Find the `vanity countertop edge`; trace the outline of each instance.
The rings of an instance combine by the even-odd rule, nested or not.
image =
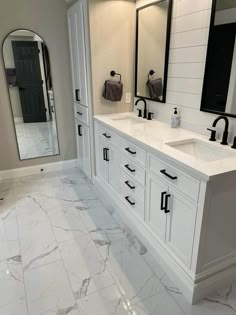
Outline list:
[[[94,120],[100,123],[105,127],[109,128],[123,138],[132,142],[136,145],[143,149],[148,153],[163,160],[164,162],[169,163],[185,171],[189,172],[198,179],[205,181],[209,181],[216,177],[224,176],[228,173],[235,173],[236,177],[236,149],[235,152],[235,156],[221,160],[209,162],[201,161],[197,160],[192,157],[169,146],[165,143],[170,143],[176,141],[176,139],[180,140],[193,139],[198,139],[205,142],[208,142],[208,138],[202,135],[180,128],[172,128],[167,124],[157,120],[147,121],[143,120],[139,125],[135,125],[130,128],[115,121],[114,118],[118,119],[120,118],[129,116],[136,119],[142,119],[144,118],[139,118],[132,112],[127,112],[125,113],[102,115],[98,115],[94,116]],[[163,129],[167,130],[171,135],[157,139],[156,137],[149,136],[145,139],[145,135],[135,135],[137,128],[141,126],[146,132],[149,128],[161,131],[163,132]],[[211,144],[219,148],[222,146],[218,142]],[[234,150],[229,147],[224,148],[227,152]]]

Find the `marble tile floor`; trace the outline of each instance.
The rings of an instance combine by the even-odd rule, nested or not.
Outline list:
[[[93,185],[75,168],[70,170],[25,177],[0,182],[0,315],[153,315],[231,315],[236,314],[236,285],[233,284],[194,306],[189,305],[179,290],[170,280],[144,246],[126,225],[119,218],[116,213],[106,209],[98,199]]]

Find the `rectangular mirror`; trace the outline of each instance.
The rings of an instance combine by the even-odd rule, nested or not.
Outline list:
[[[208,46],[204,80],[201,107],[201,111],[227,115],[228,116],[236,117],[236,43],[235,39],[236,33],[236,0],[213,0]]]
[[[55,109],[54,97],[49,56],[48,48],[42,39],[36,33],[26,30],[18,30],[11,33],[5,38],[2,49],[5,67],[6,78],[8,86],[11,108],[17,141],[20,160],[23,160],[60,154],[59,149]]]
[[[171,22],[172,0],[161,0],[163,1],[153,2],[144,7],[137,9],[136,16],[136,64],[135,87],[135,97],[141,97],[155,101],[164,103],[166,99],[166,89],[168,65],[169,47]]]

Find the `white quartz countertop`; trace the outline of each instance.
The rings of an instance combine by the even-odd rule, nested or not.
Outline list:
[[[230,172],[236,172],[236,150],[232,150],[230,146],[223,146],[218,142],[209,142],[208,138],[181,128],[172,128],[167,124],[156,120],[148,121],[142,118],[138,118],[136,114],[132,113],[120,113],[122,114],[104,115],[98,115],[93,118],[98,121],[106,125],[115,131],[121,136],[131,137],[131,140],[141,147],[150,151],[154,156],[156,154],[167,162],[171,162],[184,168],[199,176],[203,179],[208,180],[215,176],[221,175]],[[210,162],[197,159],[170,146],[167,143],[178,141],[186,140],[189,139],[198,139],[207,143],[221,150],[223,149],[227,153],[232,156]],[[120,121],[118,120],[127,117],[138,119],[140,119],[140,123],[135,124],[129,123],[129,120],[125,119]]]

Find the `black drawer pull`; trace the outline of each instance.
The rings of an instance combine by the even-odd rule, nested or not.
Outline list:
[[[134,206],[135,204],[135,202],[130,201],[129,196],[126,196],[125,198],[129,203],[130,205]]]
[[[165,213],[169,213],[171,211],[167,209],[170,207],[168,205],[168,201],[171,196],[172,195],[168,194],[165,196],[165,207],[164,211]]]
[[[79,96],[80,90],[79,89],[75,89],[75,95],[76,101],[80,101],[80,97]]]
[[[177,178],[177,176],[172,176],[166,172],[165,168],[164,170],[160,170],[160,172],[172,180],[176,180]]]
[[[83,115],[83,113],[79,112],[76,113],[81,116]]]
[[[112,137],[110,136],[105,133],[103,133],[103,136],[109,139]]]
[[[81,136],[82,136],[82,132],[81,131],[82,125],[78,125],[78,135]]]
[[[161,195],[161,210],[165,210],[164,200],[164,196],[168,193],[166,192],[162,192]]]
[[[137,154],[136,153],[135,151],[131,151],[129,147],[124,149],[126,150],[126,151],[133,155]]]
[[[129,170],[129,171],[133,173],[134,171],[135,173],[135,169],[131,169],[129,166],[129,164],[125,165],[125,168]]]
[[[129,188],[133,190],[134,188],[135,190],[135,186],[131,186],[129,182],[130,181],[125,181],[125,183]]]

